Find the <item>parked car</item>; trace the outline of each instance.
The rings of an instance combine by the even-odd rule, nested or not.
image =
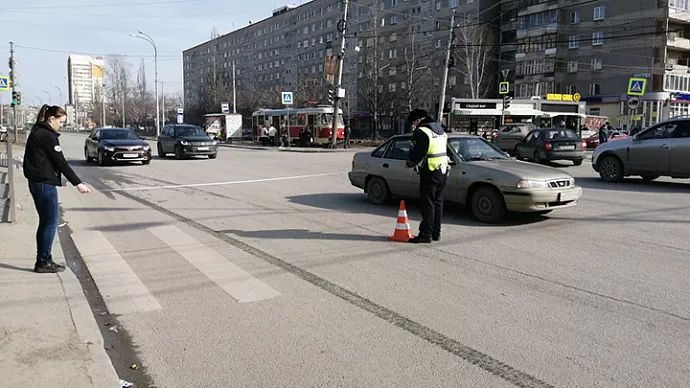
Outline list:
[[[145,165],[150,163],[152,157],[151,152],[150,145],[139,137],[133,130],[126,128],[97,128],[92,131],[85,141],[84,150],[85,159],[88,163],[96,159],[101,166],[122,162],[140,162]]]
[[[539,163],[546,161],[563,160],[568,160],[573,162],[577,166],[581,165],[586,156],[586,142],[578,137],[575,133],[570,130],[562,128],[540,128],[532,131],[522,140],[516,146],[516,159],[527,159]]]
[[[165,126],[158,137],[157,152],[159,157],[166,157],[168,153],[173,153],[176,159],[183,159],[192,156],[208,156],[209,159],[216,159],[218,151],[217,142],[208,136],[204,130],[197,126],[185,124],[174,124]]]
[[[502,150],[511,153],[515,152],[517,144],[533,130],[536,129],[536,125],[529,123],[518,123],[514,124],[510,124],[502,126],[499,129],[493,136],[493,144]]]
[[[467,206],[478,220],[491,223],[500,222],[508,211],[546,213],[553,210],[575,206],[582,195],[582,189],[576,185],[572,176],[558,169],[514,160],[487,141],[479,136],[451,134],[448,140],[448,153],[451,169],[445,193],[445,200]],[[411,135],[399,135],[392,138],[372,152],[360,152],[354,155],[349,179],[353,186],[363,189],[372,203],[383,204],[393,197],[418,198],[419,188],[419,176],[414,170],[404,168],[411,144]]]
[[[594,134],[588,137],[584,138],[587,144],[587,148],[593,149],[599,146],[600,143],[599,138],[599,132],[595,132]],[[609,141],[613,141],[625,139],[629,137],[627,134],[619,132],[613,132],[609,134]]]
[[[639,175],[645,180],[653,180],[661,176],[666,176],[674,178],[690,178],[690,118],[680,117],[667,120],[650,127],[631,137],[618,141],[605,143],[596,148],[592,157],[592,166],[604,181],[613,182],[621,181],[627,176]]]

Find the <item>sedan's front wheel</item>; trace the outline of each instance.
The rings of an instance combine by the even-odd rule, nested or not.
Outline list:
[[[617,157],[613,156],[605,156],[599,163],[598,169],[601,179],[607,182],[620,182],[624,177],[624,167],[622,162]]]
[[[471,199],[471,207],[473,214],[479,221],[489,223],[498,223],[504,219],[506,211],[506,206],[503,198],[500,192],[496,188],[486,186],[485,187],[481,187],[474,192]]]
[[[93,160],[93,159],[90,155],[88,151],[88,148],[85,147],[84,149],[84,153],[86,162],[92,162]]]
[[[184,154],[180,146],[175,146],[175,147],[174,151],[175,159],[180,160],[184,158]]]
[[[108,162],[107,161],[104,151],[100,150],[98,153],[98,164],[101,166],[106,166]]]

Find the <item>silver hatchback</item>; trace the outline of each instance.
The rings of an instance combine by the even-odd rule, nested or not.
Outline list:
[[[653,180],[661,176],[666,176],[674,178],[690,178],[690,118],[673,118],[657,124],[627,139],[604,143],[595,149],[592,158],[592,166],[604,181],[613,182],[621,181],[627,176],[640,176],[646,180]]]

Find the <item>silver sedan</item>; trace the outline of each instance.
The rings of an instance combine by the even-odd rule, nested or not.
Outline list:
[[[467,206],[478,220],[491,223],[500,222],[508,211],[519,212],[547,213],[553,210],[576,206],[582,194],[582,189],[576,185],[573,177],[561,170],[510,159],[508,155],[480,137],[467,135],[449,135],[448,155],[450,160],[451,170],[445,193],[445,200]],[[352,185],[364,190],[371,202],[378,204],[386,203],[391,197],[418,198],[419,188],[419,175],[405,166],[411,143],[411,135],[394,136],[372,152],[355,153],[349,178]]]

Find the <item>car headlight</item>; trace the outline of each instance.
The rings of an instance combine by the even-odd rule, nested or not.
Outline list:
[[[147,151],[150,149],[150,146],[146,145],[145,146],[144,144],[143,149]]]
[[[105,151],[112,152],[115,150],[115,147],[107,145],[105,146],[103,146],[103,148]]]
[[[213,140],[215,141],[212,141],[212,145],[217,145],[217,141]]]
[[[522,180],[517,183],[517,188],[521,189],[538,188],[550,188],[549,184],[545,181],[529,180]]]
[[[182,145],[187,146],[191,144],[189,142],[185,140],[181,140],[180,143]]]

